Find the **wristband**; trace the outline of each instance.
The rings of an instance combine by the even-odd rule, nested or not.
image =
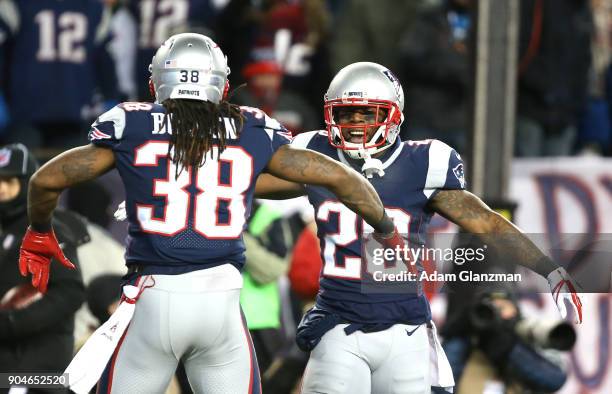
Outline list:
[[[379,222],[374,227],[375,232],[379,234],[388,235],[392,234],[395,230],[395,226],[393,222],[384,211],[383,216]]]
[[[50,222],[48,223],[32,223],[31,222],[30,227],[34,232],[41,233],[49,233],[52,229],[51,223]]]
[[[540,259],[536,261],[533,267],[533,271],[543,276],[544,277],[548,277],[548,275],[559,267],[556,263],[551,260],[548,256],[545,256]]]

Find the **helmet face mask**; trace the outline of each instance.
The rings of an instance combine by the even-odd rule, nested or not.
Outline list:
[[[364,151],[373,154],[388,148],[389,137],[393,135],[401,122],[401,112],[394,103],[382,100],[374,100],[364,105],[362,101],[358,102],[343,100],[331,100],[325,103],[325,120],[327,125],[330,144],[336,148],[346,151],[349,156],[355,158],[363,158],[354,156],[360,154]],[[345,115],[354,112],[359,112],[363,122],[353,123],[350,115]]]
[[[400,131],[400,126],[403,121],[403,91],[397,78],[386,68],[375,63],[365,62],[359,62],[350,65],[342,69],[333,79],[325,96],[324,115],[330,144],[338,149],[342,149],[351,159],[364,159],[383,151],[393,145]],[[340,119],[337,114],[349,111],[357,111],[361,110],[360,122],[352,123],[348,118]]]
[[[218,103],[225,98],[228,88],[228,76],[230,72],[226,57],[218,46],[209,37],[194,33],[181,33],[168,38],[157,51],[149,68],[151,73],[150,89],[154,94],[157,103],[161,103],[167,99],[190,99]]]

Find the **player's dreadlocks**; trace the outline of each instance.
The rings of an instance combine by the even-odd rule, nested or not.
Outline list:
[[[212,159],[212,146],[217,144],[219,156],[226,147],[227,132],[224,118],[230,118],[235,128],[235,134],[237,138],[242,130],[244,120],[239,107],[226,101],[222,101],[218,104],[207,101],[203,101],[184,99],[167,99],[162,104],[166,110],[164,122],[166,125],[169,119],[172,129],[169,148],[169,156],[172,149],[174,149],[174,153],[171,158],[173,163],[178,163],[176,177],[186,167],[191,166],[197,170],[204,162],[209,151]]]

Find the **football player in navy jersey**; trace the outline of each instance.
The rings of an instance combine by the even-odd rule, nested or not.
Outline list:
[[[302,393],[430,393],[430,385],[450,389],[454,384],[446,358],[439,344],[427,299],[414,280],[379,288],[370,286],[376,279],[370,264],[362,259],[368,226],[327,191],[317,186],[294,184],[265,174],[257,182],[256,195],[265,198],[286,198],[306,194],[314,208],[323,261],[319,293],[314,307],[304,316],[297,333],[297,341],[302,350],[312,350],[303,380]],[[485,242],[493,244],[501,234],[512,236],[512,248],[503,251],[513,260],[547,277],[561,313],[565,317],[564,298],[573,306],[577,323],[582,320],[581,303],[568,274],[549,259],[511,223],[489,208],[477,197],[466,191],[462,159],[452,148],[438,140],[401,141],[397,138],[403,118],[404,97],[401,84],[391,71],[376,63],[360,62],[345,66],[333,79],[326,93],[324,111],[328,131],[313,131],[298,135],[292,142],[294,146],[312,149],[362,171],[376,189],[398,230],[409,238],[407,245],[424,245],[428,224],[435,211],[470,232],[485,234]]]
[[[225,100],[229,71],[225,56],[211,39],[199,34],[185,33],[170,37],[156,52],[151,65],[151,84],[157,103],[123,103],[100,116],[92,126],[89,134],[90,144],[67,151],[47,163],[31,179],[28,200],[29,227],[22,243],[19,265],[22,275],[31,273],[34,287],[45,288],[51,256],[70,268],[53,233],[50,218],[62,190],[79,182],[95,178],[114,168],[118,170],[125,186],[129,234],[127,240],[126,262],[129,277],[141,291],[137,296],[127,296],[127,303],[136,303],[133,318],[118,344],[98,385],[99,392],[128,393],[156,393],[165,391],[180,359],[195,392],[251,393],[261,391],[255,355],[239,307],[239,292],[242,285],[240,270],[244,264],[244,245],[241,237],[251,205],[256,178],[263,172],[300,183],[311,183],[327,188],[376,229],[378,239],[387,244],[397,241],[397,233],[373,187],[355,171],[319,153],[290,146],[283,127],[258,109],[234,106]]]

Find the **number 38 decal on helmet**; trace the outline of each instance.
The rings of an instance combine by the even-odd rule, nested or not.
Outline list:
[[[188,33],[183,33],[171,37],[158,49],[149,68],[151,73],[150,86],[151,93],[155,98],[157,103],[161,103],[167,99],[190,99],[218,103],[225,98],[229,86],[228,77],[230,70],[227,64],[227,59],[217,44],[209,38],[200,34]]]

